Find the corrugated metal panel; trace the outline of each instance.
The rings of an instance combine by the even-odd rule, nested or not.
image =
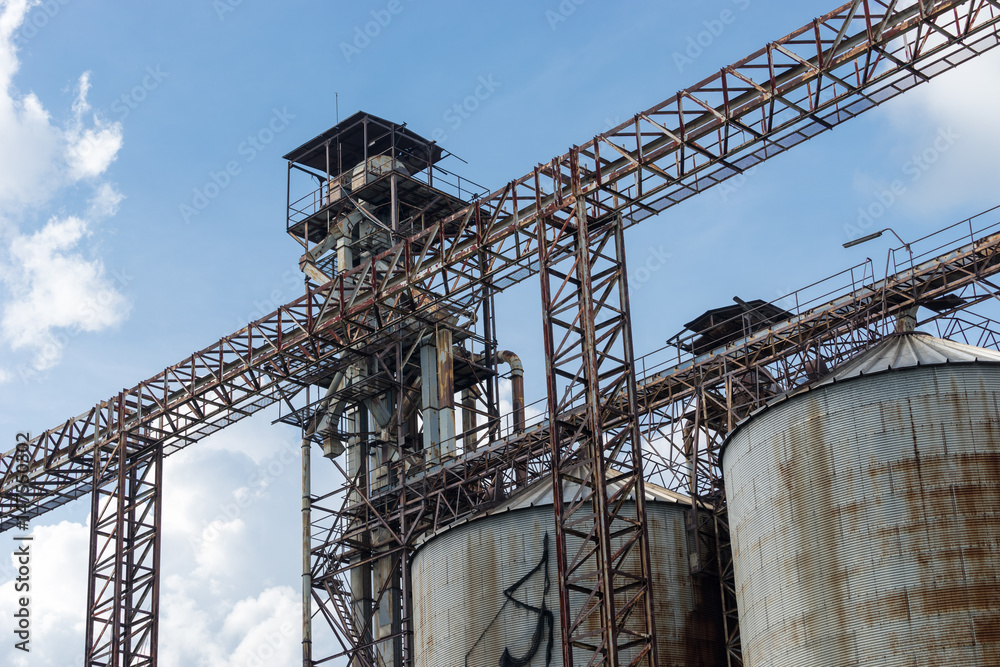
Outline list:
[[[935,337],[922,332],[907,332],[889,336],[883,341],[870,350],[839,366],[829,375],[821,379],[816,386],[893,369],[951,363],[986,362],[1000,362],[1000,351],[991,350]]]
[[[448,525],[436,531],[430,531],[417,538],[418,545],[428,541],[467,522],[480,520],[484,517],[539,506],[547,506],[551,509],[553,501],[552,484],[550,479],[544,478],[523,488],[499,504],[481,513]],[[645,480],[644,487],[647,502],[679,503],[689,506],[692,502],[689,496],[670,490]],[[580,492],[579,485],[565,480],[563,488],[564,502],[573,502]],[[622,484],[612,480],[621,473],[610,469],[608,475],[612,481],[609,485],[609,491],[621,491]],[[635,498],[631,490],[627,496],[630,500]]]
[[[909,368],[822,387],[788,400],[742,425],[727,444],[724,461],[743,649],[747,667],[1000,665],[1000,365],[971,363]]]
[[[417,553],[412,563],[415,662],[418,667],[458,666],[497,667],[505,651],[518,660],[531,655],[528,665],[535,667],[562,664],[559,636],[558,582],[554,538],[554,514],[550,504],[497,513],[453,528],[428,541]],[[699,583],[690,576],[684,504],[649,502],[648,509],[659,647],[662,665],[693,667],[714,667],[725,664],[718,587],[711,579]]]
[[[523,489],[496,507],[486,513],[492,514],[539,505],[552,505],[553,500],[552,485],[548,479],[537,482]],[[645,479],[644,486],[646,501],[659,502],[690,504],[692,499],[686,495],[664,488]],[[567,480],[563,486],[563,495],[565,500],[569,502],[578,495],[579,489],[578,485]],[[620,492],[625,484],[614,479],[622,473],[609,469],[608,476],[611,481],[608,485],[609,493]],[[634,500],[634,494],[630,491],[627,497]]]

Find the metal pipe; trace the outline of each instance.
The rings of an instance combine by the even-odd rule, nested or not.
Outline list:
[[[350,585],[352,604],[353,623],[358,632],[358,643],[366,647],[372,642],[370,627],[373,609],[371,549],[372,536],[370,532],[361,530],[358,560],[360,564],[350,570]],[[359,507],[368,495],[369,473],[368,410],[360,403],[351,410],[348,455],[348,476],[358,484],[350,493],[350,505]],[[366,653],[355,656],[350,667],[362,667],[371,664],[372,657]],[[357,524],[351,523],[350,530],[354,530]]]
[[[439,414],[438,412],[439,432],[438,438],[440,457],[454,456],[456,450],[454,396],[453,341],[452,330],[442,326],[437,332],[436,346],[437,350],[437,386]]]
[[[525,425],[524,381],[523,377],[524,371],[521,360],[514,352],[507,350],[499,350],[496,355],[498,363],[507,363],[511,369],[513,420],[513,427],[515,432],[523,432]]]
[[[311,590],[312,586],[311,571],[311,536],[310,532],[311,520],[311,440],[307,437],[303,437],[301,445],[302,471],[302,651],[303,667],[312,667],[311,610]]]
[[[439,440],[440,436],[438,378],[437,351],[433,341],[421,346],[420,351],[421,379],[421,415],[423,423],[423,446],[424,454],[428,463],[440,461],[440,453]]]
[[[467,389],[463,390],[461,399],[462,409],[463,448],[466,452],[475,451],[476,447],[476,441],[477,417],[476,410],[477,402],[481,394],[477,385],[473,385]]]
[[[398,179],[397,173],[394,165],[392,165],[392,173],[390,177],[391,207],[390,216],[391,227],[393,234],[393,243],[398,239],[397,235],[399,232],[399,216]]]
[[[514,433],[520,433],[525,430],[524,391],[523,366],[520,359],[514,352],[507,350],[501,350],[496,353],[497,362],[509,364],[511,371],[513,422]],[[528,472],[526,463],[517,463],[514,467],[515,478],[519,486],[527,483]]]

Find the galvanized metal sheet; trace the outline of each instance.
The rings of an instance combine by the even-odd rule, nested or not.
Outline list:
[[[419,667],[459,666],[492,667],[503,664],[525,664],[534,667],[562,664],[553,506],[537,505],[491,515],[451,529],[428,541],[417,553],[412,564],[415,664]],[[697,667],[725,665],[718,583],[710,579],[698,581],[689,574],[689,549],[684,520],[686,508],[683,504],[648,502],[648,510],[659,651],[662,665]],[[500,662],[505,655],[527,663]],[[570,550],[579,545],[570,540]]]
[[[731,526],[743,650],[747,667],[1000,665],[1000,365],[971,363],[908,368],[826,386],[788,400],[744,424],[728,441],[723,463]]]
[[[951,363],[988,362],[1000,362],[1000,351],[992,350],[935,337],[923,332],[906,332],[899,334],[891,335],[869,351],[841,365],[830,374],[819,381],[820,385],[893,369]]]

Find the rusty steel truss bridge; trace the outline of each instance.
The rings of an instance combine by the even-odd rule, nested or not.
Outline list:
[[[633,348],[624,231],[1000,44],[1000,2],[993,0],[853,0],[491,193],[477,192],[437,166],[441,150],[404,127],[361,113],[289,154],[288,231],[304,248],[301,266],[308,279],[304,296],[32,439],[21,468],[12,450],[0,458],[0,530],[7,530],[86,495],[92,510],[85,651],[87,667],[157,664],[163,458],[273,404],[281,404],[281,419],[303,431],[303,665],[325,665],[345,655],[352,665],[414,665],[409,568],[417,537],[482,512],[532,481],[549,478],[555,486],[555,545],[564,665],[658,665],[643,484],[647,479],[694,496],[692,530],[710,545],[714,558],[693,567],[693,575],[718,579],[730,666],[742,664],[718,452],[728,430],[769,399],[795,389],[890,334],[898,318],[917,317],[919,326],[996,348],[995,323],[971,309],[998,296],[990,277],[1000,272],[1000,210],[991,210],[913,244],[900,262],[894,253],[881,277],[868,262],[772,304],[746,303],[651,355],[637,357]],[[526,422],[523,401],[511,419],[499,413],[498,367],[512,359],[496,345],[494,295],[529,278],[540,281],[547,387],[543,417]],[[321,449],[340,472],[337,488],[312,494],[309,484],[313,449]],[[320,187],[293,201],[293,177],[316,180]],[[455,392],[461,392],[462,422],[455,427]],[[626,498],[638,503],[637,517],[626,512]],[[586,547],[567,550],[567,536]]]

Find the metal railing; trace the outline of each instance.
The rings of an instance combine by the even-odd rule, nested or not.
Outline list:
[[[324,209],[339,200],[337,198],[331,199],[331,186],[340,188],[347,194],[353,194],[360,191],[374,181],[386,177],[394,171],[464,202],[473,201],[488,194],[488,189],[462,176],[437,165],[432,165],[414,173],[399,170],[405,168],[400,162],[392,157],[392,150],[380,154],[371,156],[364,162],[338,176],[324,178],[320,186],[289,204],[287,215],[287,230],[318,214]]]

